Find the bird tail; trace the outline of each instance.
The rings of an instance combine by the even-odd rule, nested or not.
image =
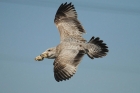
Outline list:
[[[106,56],[108,51],[109,51],[108,48],[105,43],[104,44],[102,39],[101,41],[99,37],[95,38],[94,39],[94,35],[89,41],[87,45],[87,51],[88,49],[87,54],[91,59],[92,59],[101,57]]]

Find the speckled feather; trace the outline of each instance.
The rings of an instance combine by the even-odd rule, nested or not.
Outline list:
[[[67,80],[69,79],[75,74],[79,64],[84,55],[86,54],[92,59],[102,57],[107,55],[108,49],[108,48],[104,42],[97,37],[97,38],[92,37],[89,41],[90,42],[86,42],[86,41],[82,36],[83,33],[85,33],[85,31],[81,24],[77,18],[77,14],[75,8],[73,7],[75,6],[70,3],[69,4],[66,3],[62,4],[61,4],[56,13],[54,21],[60,33],[60,37],[61,39],[60,44],[55,47],[51,48],[48,49],[39,56],[38,56],[34,59],[41,62],[44,58],[55,59],[53,64],[54,66],[54,74],[55,80],[59,82],[60,81]]]
[[[54,21],[60,33],[61,42],[62,41],[66,38],[71,35],[71,36],[75,37],[80,36],[82,36],[83,33],[85,33],[85,31],[83,27],[77,18],[77,14],[75,8],[73,7],[75,6],[70,3],[69,4],[65,3],[66,4],[61,4],[56,13]],[[85,40],[84,38],[81,39]]]

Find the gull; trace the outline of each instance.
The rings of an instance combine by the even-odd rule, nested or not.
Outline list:
[[[66,2],[67,3],[62,3],[58,9],[55,16],[54,22],[59,31],[60,35],[60,44],[59,44],[56,46],[48,49],[35,58],[36,61],[41,61],[45,58],[52,59],[54,59],[54,64],[53,62],[54,68],[54,77],[57,82],[65,80],[68,80],[75,74],[79,64],[81,61],[84,55],[87,54],[89,58],[93,59],[96,58],[100,58],[107,55],[108,50],[109,52],[107,45],[98,37],[95,38],[94,35],[88,42],[81,36],[86,32],[77,17],[77,13],[72,3],[68,3]]]

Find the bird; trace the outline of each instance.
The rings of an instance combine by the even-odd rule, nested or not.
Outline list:
[[[54,68],[54,77],[57,82],[68,80],[75,74],[79,64],[84,56],[85,55],[92,59],[97,58],[102,58],[102,57],[107,55],[108,51],[109,53],[108,47],[99,37],[95,37],[93,36],[87,43],[86,39],[84,39],[82,35],[86,32],[80,22],[77,17],[77,13],[74,6],[71,2],[69,3],[65,2],[67,3],[62,3],[59,7],[56,13],[54,20],[54,22],[59,31],[60,35],[60,44],[57,45],[57,46],[50,48],[49,48],[38,56],[36,57],[35,58],[36,61],[41,61],[45,59],[43,58],[54,59],[54,64],[53,62]]]

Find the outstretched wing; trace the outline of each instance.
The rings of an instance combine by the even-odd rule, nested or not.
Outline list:
[[[78,36],[82,36],[83,33],[85,33],[85,31],[80,22],[78,21],[77,16],[76,9],[75,11],[74,5],[70,4],[72,3],[67,4],[67,1],[64,5],[63,2],[58,9],[56,13],[54,21],[60,33],[61,42],[62,41],[66,38],[71,35],[76,37]]]
[[[68,79],[72,77],[76,72],[77,67],[85,53],[83,50],[79,50],[81,51],[77,50],[66,49],[62,50],[62,51],[59,56],[55,59],[54,64],[54,74],[55,80],[59,82],[60,81]]]

